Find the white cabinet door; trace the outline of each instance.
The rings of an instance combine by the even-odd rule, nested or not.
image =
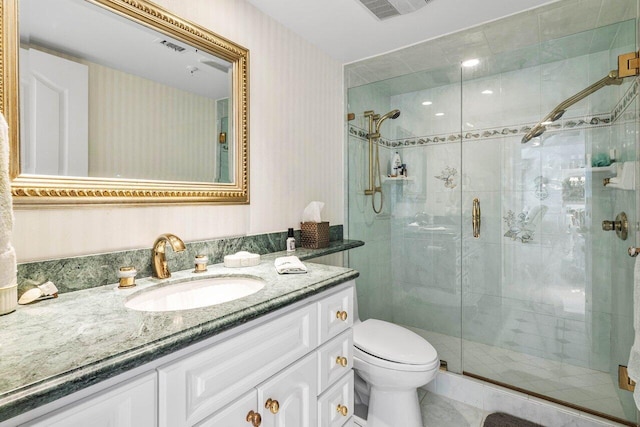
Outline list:
[[[105,392],[65,407],[58,411],[22,425],[34,427],[155,427],[157,423],[157,381],[155,372],[114,387]]]
[[[259,411],[257,404],[257,389],[252,389],[251,391],[229,405],[201,423],[197,424],[197,427],[256,427],[261,425],[261,418],[264,411]]]
[[[316,396],[317,386],[317,375],[316,370],[317,358],[314,352],[273,377],[258,387],[258,403],[262,412],[262,427],[315,427],[317,423],[317,400]]]

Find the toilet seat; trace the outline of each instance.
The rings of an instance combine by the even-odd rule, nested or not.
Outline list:
[[[375,319],[369,319],[353,326],[354,338],[355,356],[374,365],[391,369],[405,371],[421,371],[433,369],[439,366],[439,359],[436,351],[430,343],[417,334],[403,327],[387,322]]]
[[[370,365],[395,371],[412,372],[424,372],[438,369],[440,364],[440,360],[435,360],[431,363],[418,365],[414,364],[405,364],[383,359],[367,353],[357,347],[354,346],[354,355],[355,359],[359,359]]]

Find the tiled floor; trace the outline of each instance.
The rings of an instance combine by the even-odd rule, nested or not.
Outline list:
[[[421,399],[420,403],[422,412],[422,419],[424,427],[481,427],[488,413],[480,409],[436,394],[421,391]]]
[[[462,346],[464,353],[464,371],[509,384],[547,396],[625,419],[624,412],[616,392],[616,385],[608,373],[571,365],[517,352],[511,350],[464,340]],[[460,372],[461,340],[456,337],[410,328],[426,338],[437,350],[441,360],[446,360],[450,371]]]
[[[419,396],[422,415],[422,422],[424,427],[482,427],[485,419],[491,412],[486,411],[453,399],[419,389]],[[579,418],[573,414],[560,412],[555,415],[548,415],[542,420],[538,421],[542,426],[549,427],[614,427],[620,425],[613,423],[609,423],[603,420],[602,422],[591,419]],[[356,419],[355,425],[359,427],[366,427],[366,421],[360,421]],[[367,411],[361,407],[361,410]]]
[[[454,400],[432,393],[427,392],[423,389],[419,389],[419,396],[422,414],[422,420],[424,427],[481,427],[485,418],[489,414],[482,410],[458,401]],[[359,422],[356,422],[356,426],[360,426]],[[366,411],[366,409],[362,408],[360,409]],[[366,421],[361,424],[365,425]]]

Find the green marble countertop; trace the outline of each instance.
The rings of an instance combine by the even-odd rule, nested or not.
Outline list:
[[[258,267],[226,268],[221,264],[210,265],[207,273],[194,274],[189,270],[174,272],[170,279],[137,278],[137,287],[130,289],[119,289],[113,284],[62,294],[57,298],[19,307],[15,312],[0,318],[0,422],[188,346],[236,326],[357,277],[359,272],[351,269],[304,262],[308,269],[308,274],[278,275],[273,265],[273,259],[288,253],[278,252],[262,256]],[[157,284],[222,275],[256,276],[266,281],[267,285],[255,294],[223,304],[195,309],[169,312],[143,312],[125,308],[124,301],[133,294]],[[342,245],[317,250],[299,249],[294,254],[303,260],[359,246],[363,242],[345,241]]]

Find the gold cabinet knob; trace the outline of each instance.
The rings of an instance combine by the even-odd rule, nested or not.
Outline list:
[[[338,403],[337,410],[341,415],[346,417],[348,414],[348,409],[346,406],[339,404]]]
[[[336,318],[337,318],[343,321],[346,321],[348,317],[348,315],[346,311],[337,311],[336,314]]]
[[[342,356],[338,356],[336,359],[336,363],[339,365],[343,367],[347,367],[348,363],[348,359],[347,358]]]
[[[252,427],[259,427],[261,424],[261,416],[259,413],[255,412],[252,410],[250,410],[246,417],[246,421],[252,423]]]
[[[267,409],[273,414],[277,414],[279,411],[279,402],[276,400],[270,398],[266,401],[265,405],[265,409]]]

